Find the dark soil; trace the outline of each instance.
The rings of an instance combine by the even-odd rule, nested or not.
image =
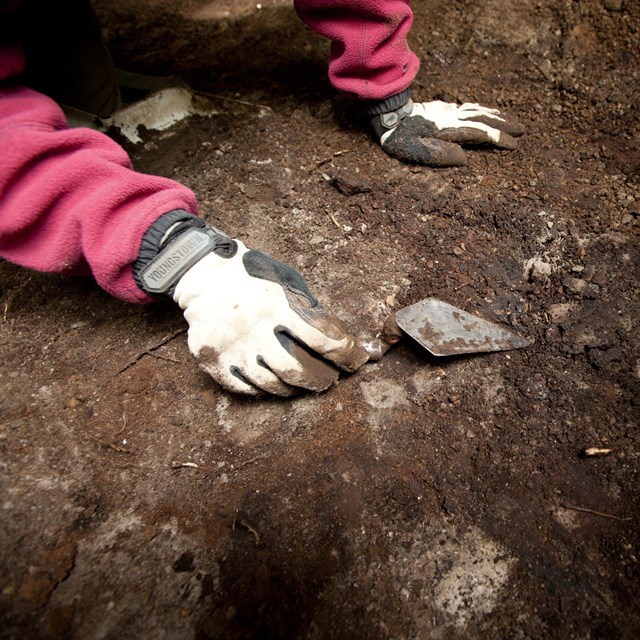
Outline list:
[[[1,610],[3,638],[299,638],[322,639],[638,638],[640,634],[639,492],[640,418],[640,117],[640,4],[634,0],[518,1],[427,0],[416,2],[412,46],[424,62],[413,94],[424,100],[476,101],[505,110],[527,125],[517,151],[469,150],[467,167],[443,170],[407,166],[386,156],[366,135],[350,99],[335,94],[326,80],[327,43],[304,27],[287,1],[183,2],[100,0],[96,2],[116,64],[131,71],[178,76],[209,95],[218,114],[185,121],[165,133],[146,132],[142,145],[126,144],[138,169],[173,177],[196,191],[206,220],[300,269],[320,298],[360,335],[374,335],[390,311],[429,296],[438,297],[536,340],[532,347],[512,352],[436,361],[409,340],[323,394],[288,400],[249,400],[224,393],[197,367],[186,346],[182,313],[170,303],[138,308],[107,297],[92,281],[36,274],[2,262],[0,345]],[[585,448],[610,450],[605,456],[586,456]]]

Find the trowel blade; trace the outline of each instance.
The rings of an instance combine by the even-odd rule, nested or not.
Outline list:
[[[516,349],[529,346],[531,342],[495,324],[435,298],[427,298],[396,312],[396,320],[401,329],[435,356],[448,356],[472,353],[483,353]]]

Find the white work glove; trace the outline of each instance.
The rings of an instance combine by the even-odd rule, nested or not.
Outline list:
[[[409,163],[443,167],[464,165],[467,161],[461,144],[489,144],[501,149],[514,149],[517,145],[516,138],[524,134],[524,128],[516,121],[507,117],[498,110],[484,107],[474,103],[467,103],[460,105],[439,101],[415,103],[410,98],[407,103],[395,110],[375,115],[370,119],[376,136],[383,149],[392,156]]]
[[[367,361],[368,355],[359,340],[347,332],[339,320],[324,310],[309,290],[302,276],[294,269],[260,252],[247,249],[241,242],[236,241],[238,250],[233,257],[223,257],[213,252],[208,253],[192,266],[178,281],[173,296],[182,309],[189,325],[188,342],[190,350],[201,366],[224,388],[237,393],[255,395],[265,392],[283,396],[294,395],[302,390],[323,391],[338,379],[340,369],[354,371]]]

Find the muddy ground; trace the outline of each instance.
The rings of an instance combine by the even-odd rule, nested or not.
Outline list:
[[[196,190],[206,220],[299,268],[324,302],[362,336],[374,334],[389,311],[432,294],[536,340],[532,348],[437,362],[408,341],[319,396],[253,400],[230,396],[198,369],[187,350],[182,315],[170,303],[138,308],[109,298],[89,280],[35,274],[2,262],[0,336],[1,638],[309,638],[314,639],[637,638],[640,633],[639,495],[640,415],[639,293],[640,169],[639,79],[640,4],[634,0],[488,1],[430,0],[416,2],[411,44],[423,61],[414,96],[497,105],[525,122],[528,131],[516,152],[471,151],[465,168],[438,170],[410,167],[389,158],[367,137],[350,99],[335,94],[326,80],[327,43],[305,27],[285,0],[175,3],[152,0],[98,0],[106,36],[118,65],[138,72],[177,75],[209,95],[216,114],[183,122],[166,133],[146,132],[140,145],[126,143],[139,170],[174,177]],[[598,458],[582,454],[590,446],[611,451]]]

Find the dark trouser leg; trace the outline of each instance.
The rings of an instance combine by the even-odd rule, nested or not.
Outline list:
[[[103,42],[100,26],[89,0],[62,0],[55,3],[50,0],[26,0],[20,10],[18,25],[20,39],[24,45],[26,61],[25,84],[51,97],[60,104],[103,117],[111,115],[120,105],[118,82],[113,61]]]

